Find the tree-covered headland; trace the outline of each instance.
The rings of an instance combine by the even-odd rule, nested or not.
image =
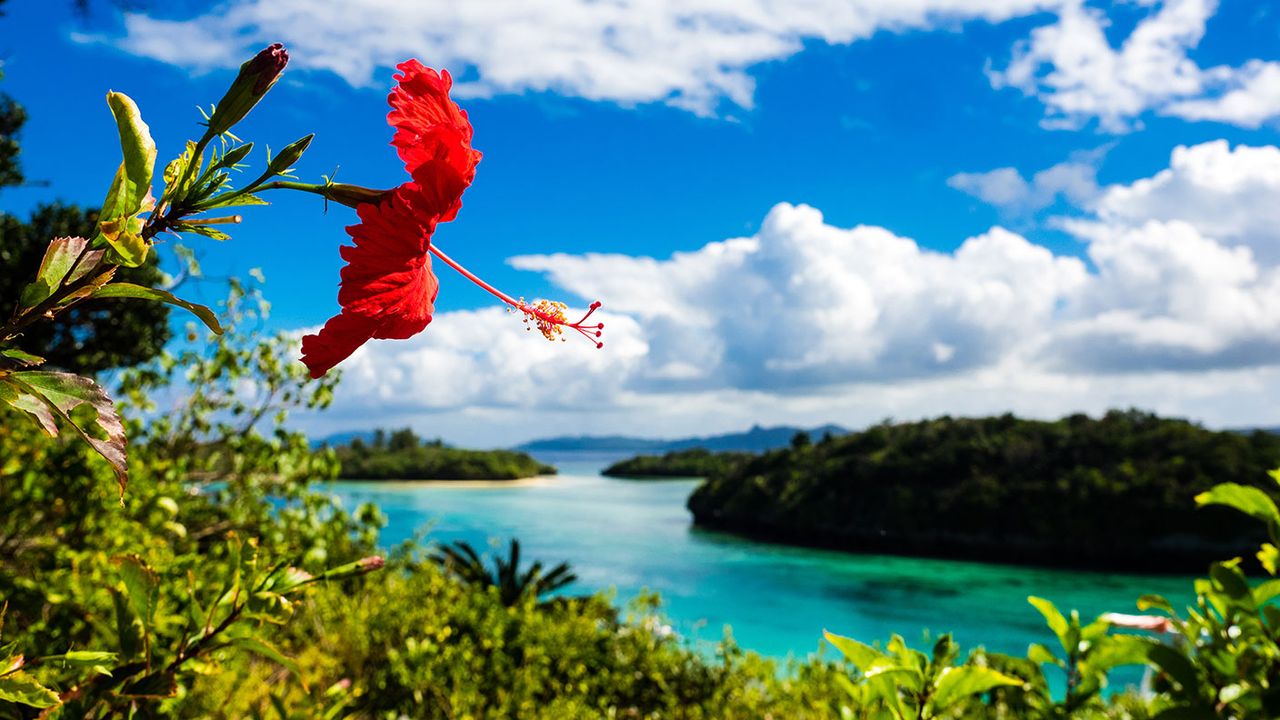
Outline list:
[[[672,451],[659,455],[639,455],[612,464],[601,472],[604,476],[630,478],[679,478],[708,477],[723,474],[754,456],[750,453],[740,452],[715,452],[700,448]]]
[[[1214,558],[1246,552],[1254,540],[1233,514],[1215,509],[1197,510],[1191,500],[1223,480],[1255,485],[1276,496],[1264,473],[1280,464],[1280,436],[1265,432],[1241,433],[1209,430],[1195,424],[1136,411],[1112,411],[1100,418],[1075,415],[1051,422],[1020,419],[1009,415],[977,419],[941,418],[914,423],[882,424],[857,433],[810,442],[800,439],[788,448],[764,454],[709,477],[688,500],[697,524],[782,541],[864,552],[902,553],[1036,564],[1146,571],[1191,570]]]
[[[340,477],[353,480],[512,480],[556,473],[556,467],[539,462],[526,453],[509,450],[475,450],[450,447],[439,440],[426,440],[417,436],[409,427],[389,432],[376,429],[368,443],[358,436],[346,444],[335,446],[334,451],[341,468]]]

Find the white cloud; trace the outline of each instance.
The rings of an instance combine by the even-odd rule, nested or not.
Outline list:
[[[1188,147],[1180,146],[1173,150],[1169,167],[1150,177],[1127,184],[1108,186],[1092,206],[1101,221],[1109,225],[1139,225],[1149,220],[1186,222],[1202,234],[1228,244],[1248,246],[1257,257],[1268,263],[1280,262],[1280,148],[1272,146],[1251,147],[1242,145],[1232,149],[1224,139]]]
[[[354,86],[385,85],[381,71],[410,56],[453,69],[465,79],[459,92],[481,95],[547,90],[585,98],[630,104],[663,102],[703,114],[714,114],[722,102],[750,109],[755,85],[748,69],[760,63],[783,59],[800,51],[807,40],[846,45],[882,30],[928,29],[973,20],[997,22],[1054,5],[1060,0],[691,0],[576,0],[401,3],[397,0],[234,0],[193,19],[158,19],[139,13],[125,13],[123,36],[102,38],[131,53],[195,69],[235,66],[260,45],[279,40],[291,47],[295,66],[332,71]]]
[[[984,172],[963,172],[952,176],[946,181],[949,186],[973,196],[1015,218],[1031,215],[1052,205],[1060,199],[1077,206],[1090,204],[1098,194],[1097,165],[1110,147],[1105,146],[1096,150],[1076,154],[1068,160],[1036,173],[1028,180],[1014,167],[1004,167]]]
[[[410,56],[454,70],[460,79],[458,94],[473,96],[545,91],[628,106],[658,102],[708,116],[754,106],[754,67],[793,56],[814,40],[834,45],[854,43],[881,31],[953,29],[972,21],[998,22],[1050,12],[1057,17],[1016,44],[1006,66],[988,73],[994,87],[1012,87],[1039,98],[1048,109],[1045,126],[1076,128],[1095,118],[1107,132],[1129,130],[1145,112],[1256,127],[1280,115],[1280,63],[1251,58],[1241,65],[1202,68],[1187,56],[1203,37],[1218,0],[1141,0],[1119,4],[1123,9],[1152,8],[1117,48],[1108,39],[1109,14],[1080,0],[572,0],[409,3],[396,0],[226,0],[199,16],[176,19],[124,12],[122,32],[107,35],[76,33],[76,40],[107,42],[127,52],[196,70],[234,67],[266,42],[283,41],[293,50],[294,67],[333,72],[353,86],[382,87],[389,67]]]
[[[1191,120],[1213,120],[1255,129],[1268,121],[1280,116],[1280,63],[1259,61],[1254,59],[1237,70],[1219,68],[1209,74],[1219,90],[1215,96],[1204,98],[1195,98],[1171,103],[1164,109],[1163,113]]]
[[[1000,227],[963,241],[952,253],[933,252],[882,227],[832,227],[814,207],[778,204],[750,237],[718,241],[663,259],[607,254],[523,256],[511,259],[515,267],[543,273],[570,294],[606,301],[606,347],[599,352],[585,343],[552,344],[517,330],[517,320],[497,310],[442,313],[425,333],[408,342],[370,343],[348,362],[335,411],[352,426],[408,422],[460,442],[503,444],[560,433],[702,434],[740,428],[759,421],[861,425],[881,418],[1013,411],[1039,416],[1134,405],[1226,425],[1275,422],[1267,401],[1280,387],[1280,255],[1256,251],[1280,243],[1280,225],[1249,220],[1280,173],[1280,150],[1208,144],[1175,150],[1169,169],[1133,183],[1103,188],[1089,216],[1061,223],[1083,243],[1088,261],[1060,255]]]
[[[1155,7],[1116,48],[1106,36],[1110,22],[1106,13],[1079,0],[1069,0],[1058,11],[1057,22],[1034,29],[1029,39],[1018,44],[1006,68],[989,73],[994,87],[1014,87],[1039,98],[1047,108],[1046,127],[1077,128],[1096,118],[1104,130],[1115,132],[1129,130],[1143,113],[1150,110],[1191,120],[1213,120],[1255,127],[1280,115],[1280,64],[1254,59],[1239,67],[1219,66],[1203,69],[1187,55],[1204,37],[1207,21],[1217,10],[1217,0],[1146,0],[1139,5]]]
[[[653,334],[649,338],[650,365],[659,371],[636,378],[648,388],[668,388],[661,369],[683,361],[701,370],[697,377],[680,377],[680,388],[804,389],[838,383],[934,375],[942,365],[952,371],[985,365],[1011,350],[1010,341],[1025,337],[1053,320],[1056,299],[1084,282],[1086,273],[1079,259],[1053,257],[1050,252],[1000,228],[968,240],[952,255],[928,251],[882,228],[862,226],[847,230],[827,225],[815,208],[782,204],[772,209],[756,236],[719,243],[663,261],[621,255],[529,256],[513,259],[515,267],[545,272],[553,281],[578,295],[607,297],[612,310],[634,317]],[[937,345],[950,348],[940,360]]]
[[[1248,247],[1228,247],[1206,237],[1189,223],[1150,221],[1138,227],[1107,226],[1100,223],[1072,225],[1090,243],[1088,253],[1099,270],[1086,291],[1075,300],[1066,318],[1055,331],[1043,355],[1051,365],[1093,371],[1188,370],[1265,366],[1280,361],[1280,268],[1260,266]]]

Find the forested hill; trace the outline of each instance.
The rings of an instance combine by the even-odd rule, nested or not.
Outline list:
[[[638,455],[612,464],[600,472],[604,476],[630,478],[681,478],[708,477],[727,472],[735,465],[748,461],[754,455],[744,452],[714,452],[701,448],[667,452],[662,455]]]
[[[509,450],[472,450],[449,447],[439,440],[425,440],[416,436],[411,429],[406,428],[389,432],[375,430],[369,443],[357,436],[349,444],[336,447],[335,451],[341,466],[340,476],[347,479],[364,480],[509,480],[556,473],[556,468],[537,461],[526,453]]]
[[[1196,509],[1192,497],[1219,482],[1235,482],[1262,487],[1274,495],[1276,487],[1265,472],[1280,465],[1280,437],[1260,431],[1247,434],[1211,431],[1186,421],[1167,419],[1136,411],[1114,411],[1097,420],[1078,414],[1053,422],[1023,420],[1010,416],[976,419],[943,418],[915,423],[876,426],[861,432],[767,453],[710,478],[693,493],[688,504],[698,525],[782,541],[852,550],[1080,567],[1121,568],[1138,571],[1203,570],[1204,562],[1225,552],[1249,556],[1256,547],[1255,533],[1235,515],[1215,508]]]
[[[651,439],[623,436],[569,436],[536,440],[518,446],[514,449],[532,452],[613,451],[648,453],[701,449],[718,452],[760,452],[786,446],[797,433],[806,433],[813,437],[844,434],[848,431],[838,426],[828,424],[816,428],[806,429],[788,426],[772,427],[754,426],[745,432],[675,439]]]

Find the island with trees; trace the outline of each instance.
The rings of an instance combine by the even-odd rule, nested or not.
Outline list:
[[[811,442],[799,435],[790,448],[768,452],[709,477],[688,499],[696,525],[769,540],[863,552],[906,554],[1069,567],[1145,571],[1195,570],[1212,557],[1252,556],[1250,529],[1222,508],[1197,509],[1193,497],[1226,480],[1259,488],[1275,497],[1275,484],[1267,484],[1266,471],[1280,465],[1280,436],[1261,431],[1246,433],[1208,430],[1196,424],[1135,411],[1113,411],[1098,419],[1076,414],[1053,422],[1025,420],[1008,415],[977,419],[940,418],[920,422],[878,425],[858,433]]]
[[[527,453],[511,450],[475,450],[450,447],[438,439],[428,440],[419,437],[409,427],[392,431],[376,430],[368,442],[358,435],[346,444],[335,447],[334,451],[341,467],[339,477],[350,480],[514,480],[556,473],[556,468],[538,461]]]
[[[662,455],[639,455],[614,463],[601,472],[608,477],[636,479],[671,478],[703,478],[725,473],[754,457],[753,453],[728,451],[716,452],[703,448],[670,451]]]

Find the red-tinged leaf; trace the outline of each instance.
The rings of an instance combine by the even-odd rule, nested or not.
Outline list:
[[[10,373],[0,380],[18,391],[19,401],[25,395],[34,395],[66,423],[71,424],[90,445],[109,462],[115,472],[122,496],[127,483],[126,438],[123,424],[111,400],[103,389],[90,379],[69,373],[34,371]],[[96,423],[107,439],[99,439],[90,434],[72,418],[71,412],[81,405],[89,405],[96,414]],[[57,432],[47,411],[43,414],[16,404],[10,399],[9,404],[32,413],[53,435]]]
[[[194,314],[211,330],[217,334],[222,334],[223,330],[216,316],[208,307],[196,304],[180,299],[166,291],[127,283],[118,282],[105,285],[98,289],[90,296],[95,299],[106,298],[132,298],[150,300],[171,304],[188,310]]]
[[[8,675],[21,669],[25,663],[25,657],[20,654],[1,661],[0,662],[0,676]]]
[[[91,297],[101,288],[110,282],[117,268],[113,267],[109,267],[104,271],[96,276],[82,287],[64,296],[58,303],[58,307],[64,307],[75,302]]]
[[[87,240],[80,237],[62,237],[50,241],[37,273],[35,281],[25,287],[20,295],[20,301],[23,306],[28,308],[36,306],[50,297],[56,289],[64,283],[74,282],[84,276],[98,262],[104,251],[86,251]]]
[[[22,387],[10,381],[8,376],[0,376],[0,401],[29,414],[40,427],[51,436],[57,436],[58,430],[54,414],[47,404],[36,395],[28,392]]]

